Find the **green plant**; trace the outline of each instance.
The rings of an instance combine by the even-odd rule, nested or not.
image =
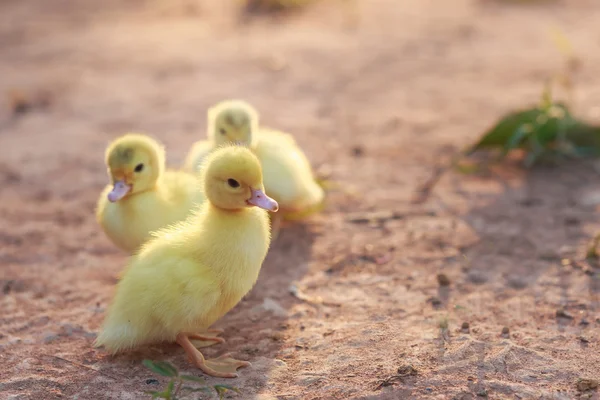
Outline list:
[[[181,375],[175,366],[165,361],[154,361],[145,359],[142,364],[155,373],[162,376],[171,378],[166,387],[163,391],[148,391],[144,393],[151,395],[153,399],[159,399],[174,400],[183,399],[180,396],[201,392],[210,395],[214,389],[220,400],[222,400],[226,392],[229,391],[240,393],[239,389],[228,385],[213,385],[212,388],[207,386],[197,387],[187,386],[186,383],[195,383],[204,384],[206,383],[203,378],[190,375]]]
[[[580,64],[570,43],[561,31],[555,28],[551,32],[553,42],[563,56],[565,61],[562,70],[546,83],[538,106],[513,112],[506,115],[483,135],[474,145],[467,149],[465,155],[470,155],[479,150],[499,150],[498,160],[502,159],[512,151],[518,149],[525,152],[524,164],[528,167],[543,159],[557,160],[557,158],[576,157],[600,156],[600,126],[594,126],[574,117],[569,105],[572,101],[573,76]],[[554,85],[559,85],[567,92],[568,103],[559,102],[554,99],[552,89]],[[472,172],[473,167],[456,162],[456,169],[466,173]]]
[[[600,127],[590,125],[576,118],[565,104],[553,101],[549,84],[544,91],[539,106],[511,113],[504,117],[483,135],[481,139],[467,150],[465,154],[470,155],[477,151],[495,149],[500,151],[498,159],[502,159],[513,150],[520,149],[526,153],[524,162],[527,167],[531,166],[543,158],[572,157],[600,156]]]
[[[600,242],[600,234],[599,234],[594,237],[587,250],[586,255],[586,259],[591,260],[598,260],[600,257],[597,248]]]

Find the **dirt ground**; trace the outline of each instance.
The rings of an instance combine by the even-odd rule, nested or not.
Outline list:
[[[211,384],[227,382],[241,389],[240,399],[379,399],[434,398],[547,399],[598,398],[597,391],[578,392],[579,378],[600,378],[600,270],[583,262],[587,242],[599,230],[600,178],[596,164],[586,162],[525,172],[514,162],[485,177],[446,173],[423,205],[411,204],[411,199],[441,162],[472,141],[505,111],[537,102],[544,80],[560,69],[563,58],[551,40],[550,29],[558,26],[572,42],[582,63],[576,78],[575,105],[580,116],[600,121],[600,3],[596,0],[543,2],[530,5],[480,0],[359,0],[356,15],[340,1],[325,1],[293,16],[239,19],[236,2],[167,0],[82,2],[62,0],[10,0],[0,3],[0,284],[0,399],[138,399],[165,383],[140,364],[142,359],[168,360],[185,372],[199,375],[176,345],[153,346],[112,358],[91,346],[115,286],[115,277],[128,259],[103,236],[93,216],[96,199],[107,180],[102,154],[108,141],[129,130],[150,133],[167,144],[169,165],[179,166],[192,142],[205,135],[206,108],[223,98],[240,97],[255,103],[265,124],[293,132],[317,170],[341,186],[329,193],[327,210],[305,222],[286,227],[272,246],[255,289],[216,326],[224,329],[227,343],[205,350],[209,357],[228,351],[254,364],[234,380],[208,379]],[[395,212],[397,217],[366,224],[354,221],[355,213]],[[15,89],[37,104],[14,115]],[[437,274],[445,274],[451,285],[439,286]],[[291,293],[295,287],[309,298],[300,299]]]

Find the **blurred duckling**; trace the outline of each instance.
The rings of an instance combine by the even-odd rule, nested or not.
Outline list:
[[[184,165],[184,169],[191,172],[198,171],[203,161],[211,151],[225,144],[233,143],[250,147],[254,146],[254,133],[258,131],[258,115],[255,109],[246,102],[238,100],[232,100],[219,103],[208,110],[207,140],[202,140],[195,143],[186,158]]]
[[[315,181],[310,163],[291,135],[273,129],[265,128],[258,129],[259,123],[259,117],[257,111],[249,103],[239,100],[228,100],[220,103],[210,109],[208,117],[209,135],[209,140],[198,142],[190,152],[184,168],[189,171],[198,171],[204,158],[212,150],[225,143],[237,143],[250,147],[255,153],[262,164],[264,184],[267,191],[279,204],[282,213],[299,213],[318,206],[324,201],[324,191]]]
[[[163,147],[155,140],[147,136],[139,134],[127,134],[113,141],[107,148],[105,158],[111,183],[102,193],[98,201],[96,213],[97,220],[110,240],[118,247],[130,253],[135,252],[150,236],[151,232],[184,219],[189,215],[192,210],[204,200],[199,179],[196,175],[178,171],[165,171],[165,155]]]
[[[183,222],[156,232],[153,236],[131,260],[121,280],[95,345],[102,346],[114,353],[144,344],[160,342],[176,342],[183,347],[190,361],[208,375],[226,378],[237,377],[236,370],[241,367],[250,366],[249,362],[236,360],[226,354],[215,359],[206,360],[194,344],[194,340],[224,342],[208,328],[238,303],[254,285],[270,244],[270,234],[267,210],[275,212],[278,208],[277,202],[265,195],[259,161],[247,148],[236,146],[226,146],[209,155],[201,176],[208,201]]]

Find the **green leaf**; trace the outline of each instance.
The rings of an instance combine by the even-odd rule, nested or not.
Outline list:
[[[514,133],[505,144],[503,152],[504,152],[505,156],[509,151],[519,147],[523,141],[529,134],[533,132],[533,126],[529,122],[518,127]]]
[[[213,387],[216,392],[219,396],[219,399],[222,400],[224,396],[227,391],[233,391],[239,394],[241,394],[240,390],[234,387],[227,385],[214,385]]]
[[[168,396],[170,398],[174,388],[175,381],[174,379],[170,381],[165,392]]]
[[[552,105],[553,104],[552,99],[552,81],[548,80],[545,85],[542,93],[541,100],[540,108],[545,111],[549,109]]]
[[[162,376],[170,377],[174,377],[178,376],[178,372],[176,368],[171,364],[167,362],[163,361],[154,361],[146,359],[147,360],[143,360],[142,364],[153,372]]]
[[[183,380],[187,381],[191,381],[200,383],[204,383],[206,382],[204,378],[195,376],[187,375],[182,375],[179,377]]]
[[[466,151],[467,156],[478,150],[485,149],[500,148],[504,148],[519,127],[525,124],[532,124],[536,121],[537,117],[543,113],[540,109],[535,108],[512,113],[505,116],[494,126],[488,130],[478,142]]]

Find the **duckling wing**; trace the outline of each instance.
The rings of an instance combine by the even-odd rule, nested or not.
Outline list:
[[[204,267],[191,257],[178,255],[179,248],[168,243],[173,239],[166,237],[147,244],[131,263],[117,287],[116,294],[105,321],[101,332],[96,341],[96,346],[104,345],[108,350],[114,353],[146,343],[166,341],[174,341],[178,333],[188,331],[200,331],[208,327],[213,321],[214,310],[221,296],[218,280],[210,268]]]
[[[288,211],[299,211],[318,204],[323,200],[324,194],[322,188],[315,182],[310,163],[291,135],[272,130],[266,130],[259,133],[255,149],[256,154],[261,162],[263,173],[263,180],[267,194],[279,202],[282,209]]]
[[[214,147],[212,142],[208,140],[201,140],[203,141],[198,141],[193,145],[186,158],[183,169],[189,172],[198,172],[206,156],[212,151]]]
[[[169,203],[174,207],[174,212],[183,214],[180,218],[174,218],[173,221],[179,220],[188,215],[189,210],[202,203],[205,199],[198,176],[182,171],[171,171],[165,171],[162,182],[164,189],[164,195]]]

